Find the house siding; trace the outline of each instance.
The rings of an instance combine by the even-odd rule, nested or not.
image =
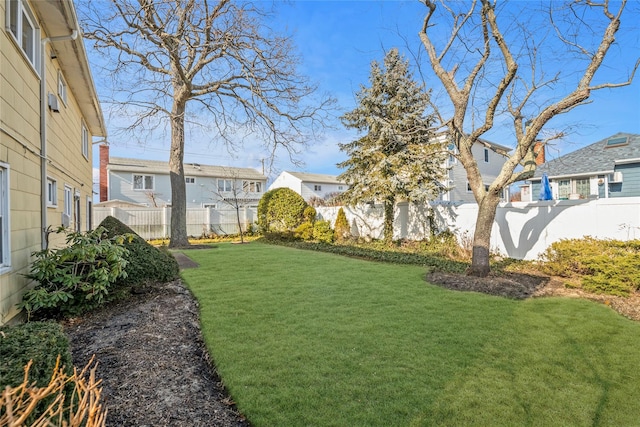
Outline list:
[[[490,149],[488,150],[489,162],[485,162],[485,146],[482,144],[475,144],[472,148],[472,153],[477,163],[485,185],[490,185],[498,175],[505,161],[505,157]],[[449,179],[453,184],[449,184],[452,188],[448,195],[441,197],[453,202],[476,203],[473,193],[467,190],[467,184],[468,182],[466,170],[460,162],[456,160],[449,171]]]
[[[0,162],[9,167],[9,200],[10,266],[0,272],[0,325],[15,322],[21,319],[17,306],[27,288],[32,285],[24,276],[28,272],[33,253],[42,249],[41,216],[41,204],[42,200],[40,114],[40,77],[23,54],[11,35],[7,33],[5,21],[6,13],[6,1],[0,1]],[[47,224],[54,228],[61,224],[63,188],[66,183],[81,195],[80,216],[83,231],[86,227],[87,210],[86,197],[92,197],[92,178],[91,151],[86,159],[81,153],[81,128],[82,116],[71,86],[67,86],[68,101],[66,107],[60,100],[60,113],[46,110],[47,134],[47,175],[58,182],[58,207],[48,208],[46,214]],[[48,49],[45,58],[46,93],[57,94],[57,76],[61,67],[57,60],[50,58]],[[64,244],[64,237],[51,235],[50,246]],[[46,26],[37,21],[42,39],[49,36],[45,31]],[[41,18],[36,15],[36,21]]]
[[[623,173],[623,183],[609,183],[609,197],[635,197],[640,196],[640,164],[626,164],[624,165],[617,165],[615,170]]]
[[[171,204],[171,189],[170,176],[166,174],[141,171],[137,172],[109,170],[109,199],[148,205],[150,207],[154,207],[150,192],[133,189],[132,179],[134,174],[154,175],[154,188],[152,192],[155,198],[156,207],[163,207]],[[217,179],[233,179],[228,177],[199,176],[186,174],[186,176],[195,178],[195,183],[186,183],[186,194],[187,208],[200,208],[207,204],[213,204],[218,207],[229,206],[220,197],[233,198],[233,192],[217,193]],[[264,193],[264,189],[266,185],[266,179],[262,179],[237,177],[234,181],[235,186],[240,189],[237,194],[239,198],[260,199]],[[259,192],[246,192],[242,191],[243,180],[261,182],[263,191]],[[249,204],[257,205],[257,202]]]

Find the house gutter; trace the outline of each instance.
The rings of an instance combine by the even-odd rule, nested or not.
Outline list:
[[[41,148],[40,152],[41,164],[41,249],[47,249],[48,245],[47,200],[47,164],[48,160],[47,155],[47,106],[46,67],[46,48],[49,43],[74,40],[78,38],[78,29],[73,29],[71,34],[65,36],[51,37],[45,38],[41,40],[41,52],[40,75],[41,80],[40,89],[40,136]]]

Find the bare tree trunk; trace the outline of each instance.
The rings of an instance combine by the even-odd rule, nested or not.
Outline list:
[[[169,165],[170,169],[171,197],[172,208],[171,223],[171,234],[169,247],[184,247],[189,245],[186,227],[186,186],[184,176],[184,167],[183,163],[184,155],[184,115],[186,107],[186,102],[174,101],[171,122],[171,145]]]
[[[243,238],[243,233],[240,216],[239,211],[240,208],[237,204],[236,209],[237,221],[239,228],[240,239],[241,243],[244,243]]]
[[[387,198],[384,202],[384,242],[388,245],[392,244],[393,238],[393,233],[394,211],[394,198]]]
[[[490,271],[490,240],[492,227],[494,222],[497,208],[500,198],[496,195],[491,193],[487,193],[478,206],[478,213],[474,235],[472,255],[472,262],[467,272],[468,275],[479,277],[486,277]]]

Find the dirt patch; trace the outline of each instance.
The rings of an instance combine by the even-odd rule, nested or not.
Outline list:
[[[238,413],[213,368],[201,336],[197,302],[180,281],[150,287],[124,302],[111,305],[81,318],[70,320],[64,325],[72,347],[73,363],[83,367],[94,353],[99,363],[97,374],[103,381],[103,394],[108,410],[108,426],[207,426],[236,427],[249,425],[242,415]]]
[[[523,299],[531,297],[560,296],[566,297],[583,298],[602,303],[612,308],[622,315],[636,321],[640,321],[640,291],[627,298],[607,295],[598,295],[585,292],[580,289],[566,287],[560,278],[530,274],[512,273],[491,274],[485,278],[472,277],[461,274],[443,273],[434,272],[427,275],[426,280],[431,283],[453,290],[478,292],[516,299]]]

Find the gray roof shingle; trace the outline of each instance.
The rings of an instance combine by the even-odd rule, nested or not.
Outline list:
[[[266,180],[265,176],[256,170],[251,168],[243,168],[224,166],[216,166],[193,163],[184,163],[184,172],[185,176],[193,176],[249,179]],[[163,174],[169,174],[169,166],[168,162],[149,160],[115,157],[111,157],[107,168],[112,171],[120,171]]]
[[[640,163],[640,135],[627,133],[618,133],[609,137],[538,166],[535,172],[533,180],[541,178],[542,174],[546,172],[549,177],[588,175],[596,173],[612,173],[617,161],[633,159],[637,159]],[[619,137],[628,137],[628,143],[623,145],[607,147],[607,140]]]

